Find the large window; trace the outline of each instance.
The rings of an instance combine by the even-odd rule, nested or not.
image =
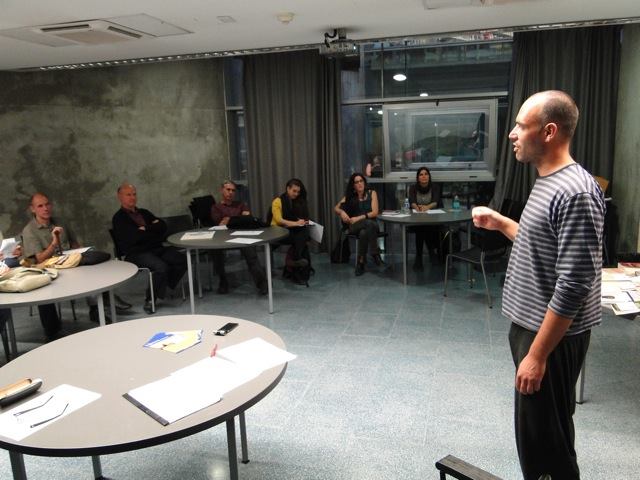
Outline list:
[[[455,102],[436,102],[416,104],[393,104],[384,106],[385,157],[387,161],[385,171],[387,178],[405,178],[422,166],[427,166],[433,173],[435,180],[466,180],[491,178],[496,153],[497,133],[497,100],[472,100]]]

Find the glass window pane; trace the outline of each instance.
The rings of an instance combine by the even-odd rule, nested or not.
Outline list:
[[[382,71],[382,50],[380,44],[367,44],[361,46],[360,55],[356,57],[346,57],[341,60],[341,71],[342,97],[343,101],[364,99],[371,98],[380,98],[382,93],[381,75]]]
[[[233,180],[246,180],[247,176],[247,153],[246,136],[244,112],[240,110],[227,111],[229,139],[230,161],[230,172]]]
[[[343,175],[345,179],[356,171],[372,177],[382,177],[384,168],[383,159],[383,116],[382,105],[343,105],[342,110],[342,142],[343,164]]]
[[[224,58],[224,78],[226,107],[233,107],[244,106],[243,75],[243,61],[241,57]]]

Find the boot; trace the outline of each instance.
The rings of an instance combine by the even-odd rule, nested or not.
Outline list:
[[[365,268],[365,257],[363,256],[358,256],[358,258],[355,270],[355,274],[356,276],[360,276],[364,274]]]

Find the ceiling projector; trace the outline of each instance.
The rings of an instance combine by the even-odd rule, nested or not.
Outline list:
[[[324,43],[320,45],[319,50],[320,54],[332,57],[342,57],[355,56],[359,55],[359,45],[346,37],[346,29],[340,28],[342,29],[334,29],[332,35],[325,31],[324,38]]]

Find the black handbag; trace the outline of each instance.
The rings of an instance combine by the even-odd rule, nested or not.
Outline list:
[[[88,265],[93,265],[101,263],[107,261],[112,257],[109,253],[92,249],[82,253],[81,258],[79,265],[81,266]]]

